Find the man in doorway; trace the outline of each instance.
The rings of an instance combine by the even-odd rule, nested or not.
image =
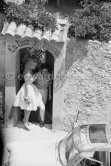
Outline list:
[[[35,84],[35,85],[39,90],[40,94],[41,92],[43,102],[46,107],[47,100],[51,100],[52,96],[51,98],[51,90],[52,76],[50,72],[49,71],[48,67],[44,64],[38,72],[37,74],[37,78],[34,84]],[[40,121],[40,127],[43,127],[44,126],[44,122],[42,121]],[[44,114],[42,113],[46,114],[44,113],[46,112],[40,112],[40,117],[46,116],[41,114]]]

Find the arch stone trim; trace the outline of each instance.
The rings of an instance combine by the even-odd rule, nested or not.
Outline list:
[[[62,48],[60,50],[57,45],[50,41],[50,42],[46,40],[29,39],[25,38],[22,39],[20,38],[21,39],[17,38],[18,39],[15,38],[11,44],[9,43],[7,43],[7,47],[8,51],[10,51],[12,53],[16,54],[16,52],[17,52],[21,49],[27,47],[32,47],[42,49],[47,50],[52,53],[52,54],[54,57],[54,59],[58,57],[60,55]]]

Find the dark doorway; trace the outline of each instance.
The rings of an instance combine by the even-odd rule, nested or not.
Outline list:
[[[37,58],[37,54],[35,57],[33,54],[33,56],[29,54],[27,48],[24,48],[20,50],[20,63],[19,61],[20,65],[20,77],[21,75],[20,79],[21,78],[19,82],[20,86],[18,87],[21,87],[24,82],[24,80],[22,76],[23,76],[24,67],[25,67],[27,60],[28,59],[32,59]],[[51,96],[52,96],[51,100],[47,100],[46,106],[45,117],[45,123],[48,124],[52,124],[52,116],[53,100],[53,80],[52,78],[51,89]],[[46,50],[45,52],[46,58],[45,57],[45,62],[44,64],[48,66],[48,69],[51,74],[55,73],[54,72],[54,57],[50,52]],[[29,121],[32,123],[39,123],[40,118],[39,113],[39,109],[36,111],[32,111],[30,115]],[[24,115],[24,111],[22,109],[21,111],[21,120],[22,120]],[[38,51],[38,55],[41,51],[41,50],[36,50]],[[40,66],[39,67],[40,69]]]
[[[53,80],[52,78],[51,91],[51,96],[52,96],[51,100],[48,100],[46,106],[45,123],[46,122],[48,124],[52,124],[52,115],[53,101]],[[52,75],[53,77],[54,69],[54,58],[52,54],[48,51],[46,51],[46,63],[48,67],[49,65],[49,71]]]

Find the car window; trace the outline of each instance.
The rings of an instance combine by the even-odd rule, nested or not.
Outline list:
[[[59,159],[62,165],[66,165],[66,162],[68,162],[74,158],[78,153],[77,149],[75,147],[73,140],[73,134],[72,132],[69,136],[59,142],[58,147],[58,149]]]
[[[106,138],[106,125],[104,124],[94,124],[96,125],[91,125],[89,128],[89,137],[91,142],[94,143],[107,143],[108,142]]]

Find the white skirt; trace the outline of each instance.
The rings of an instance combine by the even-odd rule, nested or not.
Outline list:
[[[44,104],[42,100],[42,96],[37,87],[33,84],[28,84],[28,90],[29,94],[28,95],[30,99],[30,103],[28,104],[24,101],[25,91],[25,84],[23,84],[21,88],[17,94],[15,98],[13,106],[14,105],[15,107],[19,107],[24,110],[30,111],[34,110],[32,111],[36,111],[37,109],[37,107],[40,107],[43,111],[45,108]]]

